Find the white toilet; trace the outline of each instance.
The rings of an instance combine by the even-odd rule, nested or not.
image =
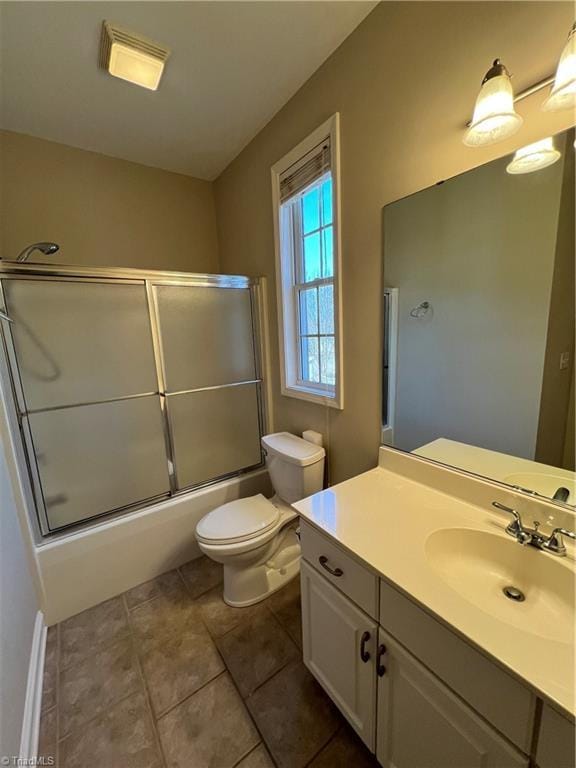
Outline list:
[[[263,436],[261,441],[266,455],[266,463],[276,495],[269,501],[261,494],[227,503],[213,510],[201,519],[196,528],[196,539],[202,552],[224,566],[224,599],[227,604],[237,607],[246,606],[259,602],[284,585],[299,573],[300,545],[296,530],[298,522],[297,514],[290,504],[322,489],[325,453],[322,447],[286,432]]]

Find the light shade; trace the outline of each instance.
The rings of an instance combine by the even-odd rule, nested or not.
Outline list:
[[[543,109],[547,111],[553,111],[567,109],[576,107],[576,23],[572,28],[567,42],[561,55],[557,70],[553,87],[550,95],[543,105]]]
[[[112,44],[108,68],[109,74],[151,90],[157,90],[164,67],[164,62],[152,56],[116,42]]]
[[[169,50],[147,39],[117,27],[105,21],[103,24],[100,57],[100,66],[114,76],[150,90],[157,90],[163,71],[165,63],[169,55]]]
[[[493,65],[484,78],[480,92],[477,98],[471,124],[463,139],[464,143],[469,146],[480,146],[492,144],[505,139],[514,134],[520,127],[523,121],[514,108],[514,96],[509,73],[497,58]]]
[[[544,168],[554,163],[560,158],[561,154],[554,146],[553,137],[549,137],[525,146],[517,150],[512,161],[509,164],[506,169],[509,174],[521,174],[530,173]]]

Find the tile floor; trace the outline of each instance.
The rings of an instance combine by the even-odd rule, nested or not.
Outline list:
[[[366,768],[377,765],[302,663],[300,598],[298,578],[256,607],[231,609],[222,601],[221,567],[202,557],[48,629],[39,754],[53,757],[58,768],[186,768],[304,768]]]

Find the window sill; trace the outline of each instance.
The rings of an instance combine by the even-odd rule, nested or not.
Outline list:
[[[342,398],[335,394],[331,395],[321,390],[313,390],[312,388],[302,387],[294,385],[283,386],[281,392],[283,396],[290,397],[341,410],[343,409],[343,405]]]

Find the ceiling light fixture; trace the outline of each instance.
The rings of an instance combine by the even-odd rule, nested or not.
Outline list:
[[[492,66],[485,75],[475,106],[472,120],[468,130],[463,139],[464,143],[469,146],[483,146],[492,144],[505,139],[514,134],[520,127],[523,121],[514,108],[514,96],[509,72],[499,59],[495,59]]]
[[[100,66],[105,69],[113,76],[151,90],[157,90],[164,68],[165,63],[170,54],[170,50],[148,39],[130,32],[104,21],[102,27],[100,54]]]
[[[554,80],[554,84],[550,95],[543,105],[543,109],[547,111],[556,111],[576,107],[576,22],[575,22],[569,35],[568,40],[562,52]]]
[[[512,161],[508,165],[506,169],[508,173],[513,175],[529,173],[540,170],[555,163],[561,156],[560,151],[555,148],[552,136],[543,139],[523,147],[516,151]]]

